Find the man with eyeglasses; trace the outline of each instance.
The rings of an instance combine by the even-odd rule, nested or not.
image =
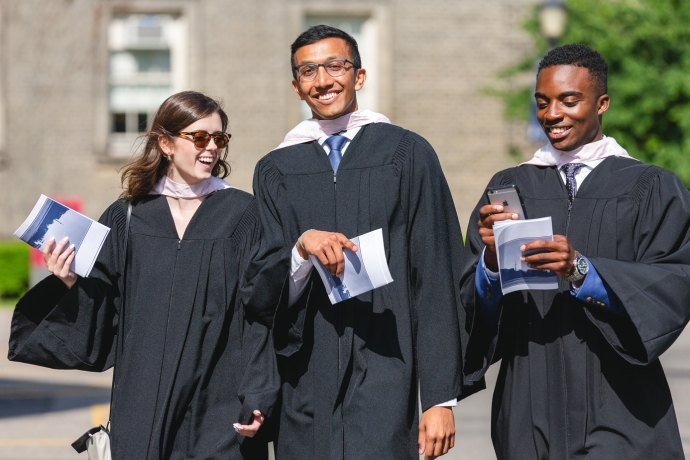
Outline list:
[[[458,272],[463,242],[453,201],[435,152],[421,136],[391,124],[385,116],[358,108],[356,93],[366,81],[355,40],[341,30],[321,25],[305,31],[292,45],[293,89],[310,108],[313,116],[288,133],[283,143],[259,162],[255,171],[254,188],[265,231],[264,247],[253,263],[258,266],[267,258],[281,252],[285,268],[263,286],[267,301],[280,297],[274,325],[274,336],[282,382],[282,404],[277,414],[276,457],[280,459],[417,459],[422,452],[428,460],[445,454],[453,446],[455,429],[452,406],[471,391],[462,387],[461,331],[465,331],[464,311],[458,308],[454,273]],[[332,306],[325,289],[308,256],[316,257],[332,274],[341,274],[344,262],[343,249],[358,250],[348,238],[381,228],[393,283]],[[419,391],[423,413],[419,422],[417,395]]]

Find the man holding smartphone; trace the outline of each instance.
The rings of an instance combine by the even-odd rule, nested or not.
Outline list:
[[[480,201],[469,224],[467,246],[475,256],[475,264],[466,268],[462,278],[464,304],[476,306],[477,311],[468,348],[465,369],[469,380],[480,378],[491,363],[502,360],[492,411],[492,438],[498,459],[618,459],[685,458],[670,393],[658,356],[671,346],[690,318],[690,194],[673,173],[632,159],[614,139],[602,135],[602,114],[608,109],[607,64],[598,53],[582,45],[566,45],[550,51],[540,63],[535,94],[538,119],[550,141],[528,163],[495,174],[489,186],[518,186],[529,218],[552,217],[554,241],[541,240],[522,245],[523,259],[531,268],[554,271],[559,277],[558,290],[501,292],[492,225],[498,221],[519,218],[500,204],[489,204],[486,196]]]

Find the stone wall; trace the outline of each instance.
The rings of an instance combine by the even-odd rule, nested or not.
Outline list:
[[[506,153],[510,144],[524,145],[524,127],[503,121],[501,102],[483,91],[498,71],[517,61],[530,49],[530,41],[520,28],[534,0],[494,0],[486,3],[467,0],[391,0],[338,2],[323,0],[129,0],[3,0],[0,4],[0,213],[0,238],[9,238],[41,194],[82,197],[88,216],[95,218],[120,194],[118,170],[124,163],[107,155],[108,116],[107,81],[108,52],[106,31],[109,15],[119,11],[178,12],[188,20],[189,87],[222,99],[231,121],[232,137],[230,159],[234,170],[228,181],[243,189],[251,190],[253,168],[259,158],[278,144],[286,132],[299,121],[299,104],[290,84],[289,45],[301,30],[305,13],[347,13],[375,15],[380,25],[380,108],[395,123],[425,136],[437,151],[453,193],[463,228],[486,183],[495,172],[516,163]]]

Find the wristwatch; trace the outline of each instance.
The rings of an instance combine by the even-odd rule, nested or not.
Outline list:
[[[572,283],[582,280],[589,271],[589,265],[587,259],[578,252],[573,263],[574,267],[573,273],[569,276],[564,279]]]

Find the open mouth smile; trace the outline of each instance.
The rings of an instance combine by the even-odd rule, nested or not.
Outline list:
[[[551,126],[553,127],[544,126],[544,129],[549,138],[556,140],[557,139],[561,139],[565,137],[569,133],[573,126]]]
[[[312,98],[322,104],[330,104],[334,102],[338,97],[341,93],[338,91],[329,91],[329,92],[322,94],[318,94],[314,97]]]
[[[212,165],[214,161],[214,157],[199,157],[198,160],[201,163],[205,165],[211,166]]]

